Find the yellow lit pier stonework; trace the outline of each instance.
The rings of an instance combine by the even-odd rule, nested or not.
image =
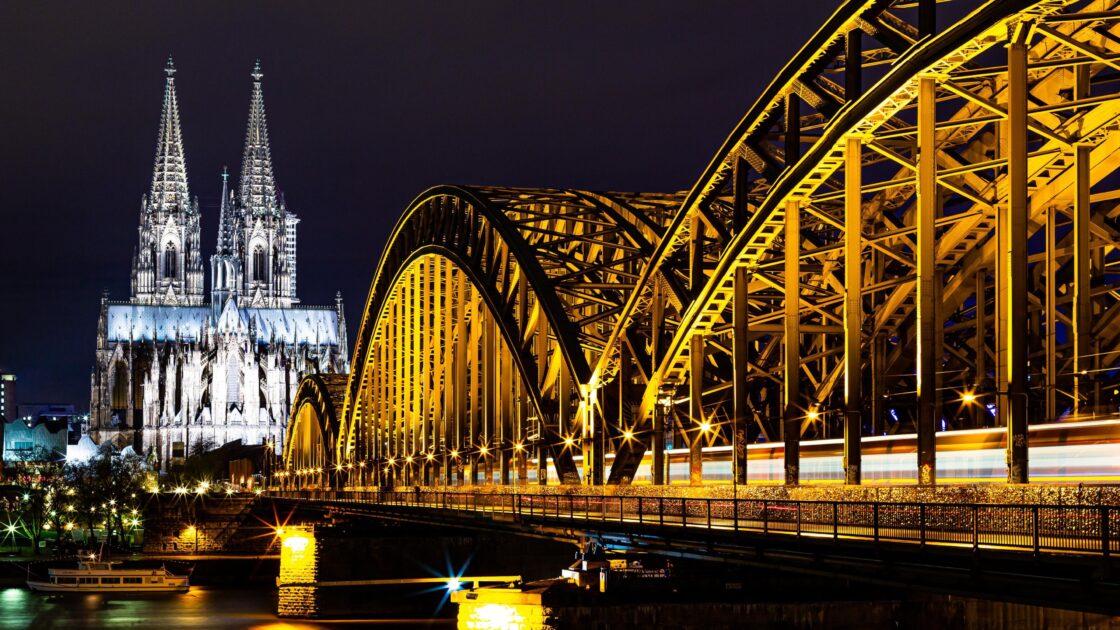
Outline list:
[[[844,1],[752,104],[690,189],[660,194],[440,185],[423,192],[405,209],[377,265],[346,378],[306,380],[293,404],[285,463],[275,482],[288,489],[561,485],[918,485],[1120,482],[1120,243],[1120,94],[1114,81],[1120,58],[1120,5],[1115,1],[918,0],[911,2]]]
[[[282,617],[316,617],[319,612],[318,589],[315,585],[318,581],[318,562],[319,550],[315,537],[314,528],[309,526],[294,526],[283,528],[276,533],[280,541],[281,556],[278,583],[278,615]]]
[[[470,591],[462,590],[451,593],[451,602],[458,605],[457,627],[461,630],[546,630],[552,627],[549,623],[550,610],[541,604],[544,590],[524,590],[520,588],[499,588],[489,587]]]

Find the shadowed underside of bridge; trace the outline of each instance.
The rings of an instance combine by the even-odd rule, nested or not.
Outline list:
[[[781,442],[782,481],[799,483],[802,439],[843,438],[843,480],[860,484],[862,437],[913,432],[917,456],[913,476],[922,485],[936,482],[936,432],[989,426],[1004,429],[1009,482],[1028,481],[1028,420],[1033,424],[1100,419],[1116,409],[1120,387],[1120,256],[1116,250],[1120,225],[1120,2],[945,1],[845,2],[766,88],[689,191],[664,194],[444,186],[420,194],[400,219],[377,267],[341,400],[323,393],[323,383],[301,386],[289,429],[284,479],[290,486],[497,482],[630,483],[645,465],[652,483],[665,482],[666,436],[686,448],[690,481],[703,483],[703,457],[729,450],[733,480],[748,482],[748,444]]]

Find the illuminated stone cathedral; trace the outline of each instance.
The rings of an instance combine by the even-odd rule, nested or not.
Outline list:
[[[206,299],[198,201],[190,198],[173,67],[169,59],[151,190],[141,201],[138,245],[133,256],[130,300],[118,302],[102,297],[97,336],[96,361],[91,380],[91,432],[95,440],[129,446],[159,461],[163,468],[190,453],[194,444],[220,444],[239,439],[245,444],[271,443],[280,450],[290,402],[302,376],[310,372],[347,372],[348,355],[341,295],[334,306],[301,306],[296,294],[296,215],[288,209],[276,186],[270,153],[259,62],[253,71],[248,125],[238,187],[231,189],[228,173],[223,172],[216,252],[210,259],[210,300]]]

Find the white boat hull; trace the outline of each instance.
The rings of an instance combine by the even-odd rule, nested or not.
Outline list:
[[[185,593],[189,591],[189,584],[185,582],[181,584],[135,584],[115,586],[95,584],[60,584],[44,581],[28,580],[27,584],[31,591],[53,593],[89,594],[113,594],[162,593]]]

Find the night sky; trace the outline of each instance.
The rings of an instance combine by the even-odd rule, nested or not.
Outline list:
[[[15,0],[0,5],[0,370],[17,372],[19,401],[72,403],[87,409],[99,300],[103,288],[115,299],[127,299],[141,196],[149,191],[167,56],[173,54],[191,194],[200,200],[205,274],[214,245],[223,164],[237,180],[243,146],[253,61],[260,57],[275,174],[290,209],[299,214],[298,291],[304,304],[328,304],[342,290],[352,340],[381,248],[400,213],[420,191],[439,183],[662,191],[688,189],[770,79],[836,7],[820,0],[747,1],[507,2],[62,2]]]

